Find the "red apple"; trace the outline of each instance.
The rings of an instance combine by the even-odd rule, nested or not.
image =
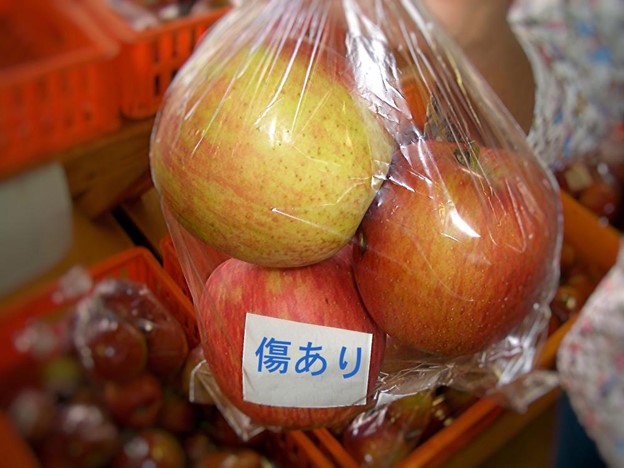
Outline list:
[[[431,416],[433,398],[431,392],[423,392],[401,398],[383,407],[374,409],[370,412],[357,417],[342,435],[342,441],[345,448],[355,459],[359,466],[370,466],[375,467],[394,466],[416,447],[429,423]]]
[[[206,453],[200,460],[196,466],[198,468],[264,468],[268,463],[264,457],[257,451],[250,449],[242,449],[220,448],[221,449]]]
[[[85,335],[79,339],[84,341],[84,346],[79,346],[79,354],[84,367],[99,379],[121,381],[132,379],[141,373],[145,368],[148,356],[147,344],[144,336],[137,328],[130,323],[114,315],[98,318],[90,321],[85,329],[77,332]]]
[[[184,451],[189,461],[190,466],[195,467],[200,460],[208,453],[217,450],[217,446],[213,440],[206,434],[200,430],[186,437],[183,445]]]
[[[189,433],[194,429],[198,410],[187,399],[176,392],[166,388],[164,391],[164,397],[163,404],[158,419],[158,425],[164,429],[175,434],[180,434]]]
[[[173,276],[189,297],[199,297],[207,279],[217,266],[230,257],[220,252],[197,237],[188,232],[176,219],[165,204],[161,204],[164,217],[171,235],[172,247],[175,255],[164,255],[163,260],[165,268],[174,272]]]
[[[385,336],[367,314],[358,296],[350,268],[338,257],[311,266],[291,269],[270,269],[231,259],[219,266],[207,280],[205,292],[198,306],[198,324],[203,340],[204,355],[220,389],[232,404],[258,424],[291,429],[331,424],[350,417],[363,410],[365,401],[374,387],[383,357]],[[335,398],[360,387],[348,380],[347,372],[337,372],[338,358],[333,355],[342,343],[349,344],[349,338],[345,335],[372,338],[369,355],[363,347],[362,355],[370,357],[368,369],[363,365],[359,374],[364,394],[361,402],[351,401],[343,406],[333,406]],[[299,344],[304,340],[309,348],[320,343],[322,347],[315,356],[327,355],[324,368],[320,359],[314,361],[315,367],[307,369],[298,367],[305,359],[305,354]],[[269,383],[274,390],[248,397],[244,393],[243,375],[248,379],[257,378]],[[260,336],[256,335],[256,341],[249,341],[245,324],[268,321],[274,327],[256,348]],[[274,359],[273,364],[280,360],[279,369],[266,367],[267,354],[274,352],[266,347],[272,341],[283,344],[282,359]],[[306,394],[315,398],[326,390],[328,400],[301,401],[301,395]],[[338,379],[329,388],[324,378]],[[244,346],[249,359],[243,367]],[[248,324],[250,335],[257,330]],[[268,404],[263,402],[268,397],[274,398]],[[333,328],[316,328],[306,324]],[[334,339],[336,333],[341,337]]]
[[[163,404],[163,396],[161,384],[155,377],[147,373],[143,374],[127,382],[114,382],[110,381],[105,383],[103,392],[104,400],[106,406],[117,422],[125,426],[135,428],[143,428],[155,424],[158,419],[159,413]]]
[[[170,433],[164,430],[156,428],[150,428],[142,430],[129,439],[115,458],[112,466],[115,468],[142,468],[146,467],[157,468],[185,468],[185,455],[182,447],[176,438]]]
[[[147,361],[146,365],[149,371],[163,378],[171,377],[181,369],[188,353],[188,344],[184,330],[181,325],[145,285],[127,280],[117,279],[100,284],[95,292],[102,303],[108,308],[140,330],[143,334],[147,343]]]
[[[37,388],[23,388],[11,401],[7,411],[9,418],[17,430],[23,438],[30,442],[35,443],[40,441],[48,436],[54,427],[55,403],[54,399],[49,393]]]
[[[180,375],[182,392],[188,399],[194,403],[209,405],[215,404],[211,395],[202,384],[195,380],[195,373],[196,369],[204,360],[203,347],[199,345],[190,350],[182,371]]]
[[[211,407],[210,409],[206,409],[204,413],[206,417],[204,418],[202,427],[207,435],[215,442],[217,446],[233,448],[243,448],[241,447],[253,448],[261,446],[267,439],[267,431],[263,431],[251,437],[244,439],[239,436],[219,409],[215,407]]]
[[[598,216],[607,220],[607,222],[614,223],[619,215],[621,210],[621,192],[620,188],[613,185],[604,180],[595,180],[591,185],[580,192],[578,196],[579,202]]]
[[[395,158],[389,176],[367,214],[358,233],[359,247],[354,249],[354,271],[357,285],[367,309],[373,318],[388,335],[405,345],[429,353],[449,357],[478,352],[501,339],[531,311],[536,303],[542,304],[551,293],[558,275],[558,244],[561,232],[558,193],[542,167],[532,159],[498,150],[431,141],[420,141],[404,148]]]
[[[165,204],[188,231],[226,255],[260,265],[276,267],[295,267],[316,263],[333,255],[351,239],[386,174],[394,144],[379,119],[358,96],[347,59],[330,49],[306,42],[276,40],[277,48],[260,41],[228,52],[226,60],[207,64],[202,53],[192,57],[168,91],[168,97],[160,111],[151,142],[150,161],[154,183]]]
[[[442,393],[435,396],[432,402],[431,414],[429,422],[422,436],[422,440],[426,440],[441,430],[451,425],[454,420],[453,410],[452,410],[443,393]]]
[[[149,352],[147,366],[150,371],[164,379],[170,378],[178,373],[182,368],[186,360],[188,353],[188,344],[185,333],[180,324],[173,319],[165,321],[157,322],[154,327],[149,326],[144,329],[147,340]]]
[[[93,404],[71,403],[65,407],[61,408],[56,421],[54,434],[46,438],[41,451],[42,465],[47,467],[62,468],[71,466],[97,468],[108,466],[118,448],[119,440],[119,432],[117,428],[103,410],[98,406]]]

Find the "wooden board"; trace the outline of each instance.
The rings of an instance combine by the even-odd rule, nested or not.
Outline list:
[[[75,147],[58,154],[54,158],[62,163],[65,169],[71,194],[75,204],[89,218],[94,219],[110,211],[126,200],[137,198],[152,186],[149,170],[149,145],[153,119],[125,122],[120,130],[114,133]]]
[[[152,187],[146,191],[143,195],[135,199],[123,202],[120,207],[128,220],[142,235],[148,247],[162,258],[162,252],[160,246],[160,241],[169,233],[162,213],[159,198],[156,190]]]

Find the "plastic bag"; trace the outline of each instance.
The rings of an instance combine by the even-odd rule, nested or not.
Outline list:
[[[562,224],[556,181],[529,150],[523,134],[499,101],[419,3],[411,0],[269,0],[246,2],[226,16],[209,33],[168,90],[153,131],[150,159],[153,179],[196,309],[205,357],[204,380],[224,414],[242,435],[264,427],[289,429],[331,424],[404,396],[446,385],[480,394],[502,394],[506,403],[521,410],[528,402],[521,382],[532,370],[545,336],[549,315],[548,305],[557,283]],[[547,374],[530,393],[530,398],[554,384]]]

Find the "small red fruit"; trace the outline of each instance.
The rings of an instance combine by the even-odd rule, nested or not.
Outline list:
[[[116,421],[125,426],[135,428],[143,428],[155,424],[158,419],[159,412],[163,404],[163,396],[161,384],[155,377],[147,372],[127,382],[106,382],[104,389],[104,402]]]

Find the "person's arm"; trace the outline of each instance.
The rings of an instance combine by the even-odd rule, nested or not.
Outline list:
[[[534,77],[531,65],[522,47],[507,21],[507,17],[512,1],[508,0],[425,0],[426,6],[466,54],[468,58],[484,77],[523,129],[528,133],[533,121],[535,86]]]

